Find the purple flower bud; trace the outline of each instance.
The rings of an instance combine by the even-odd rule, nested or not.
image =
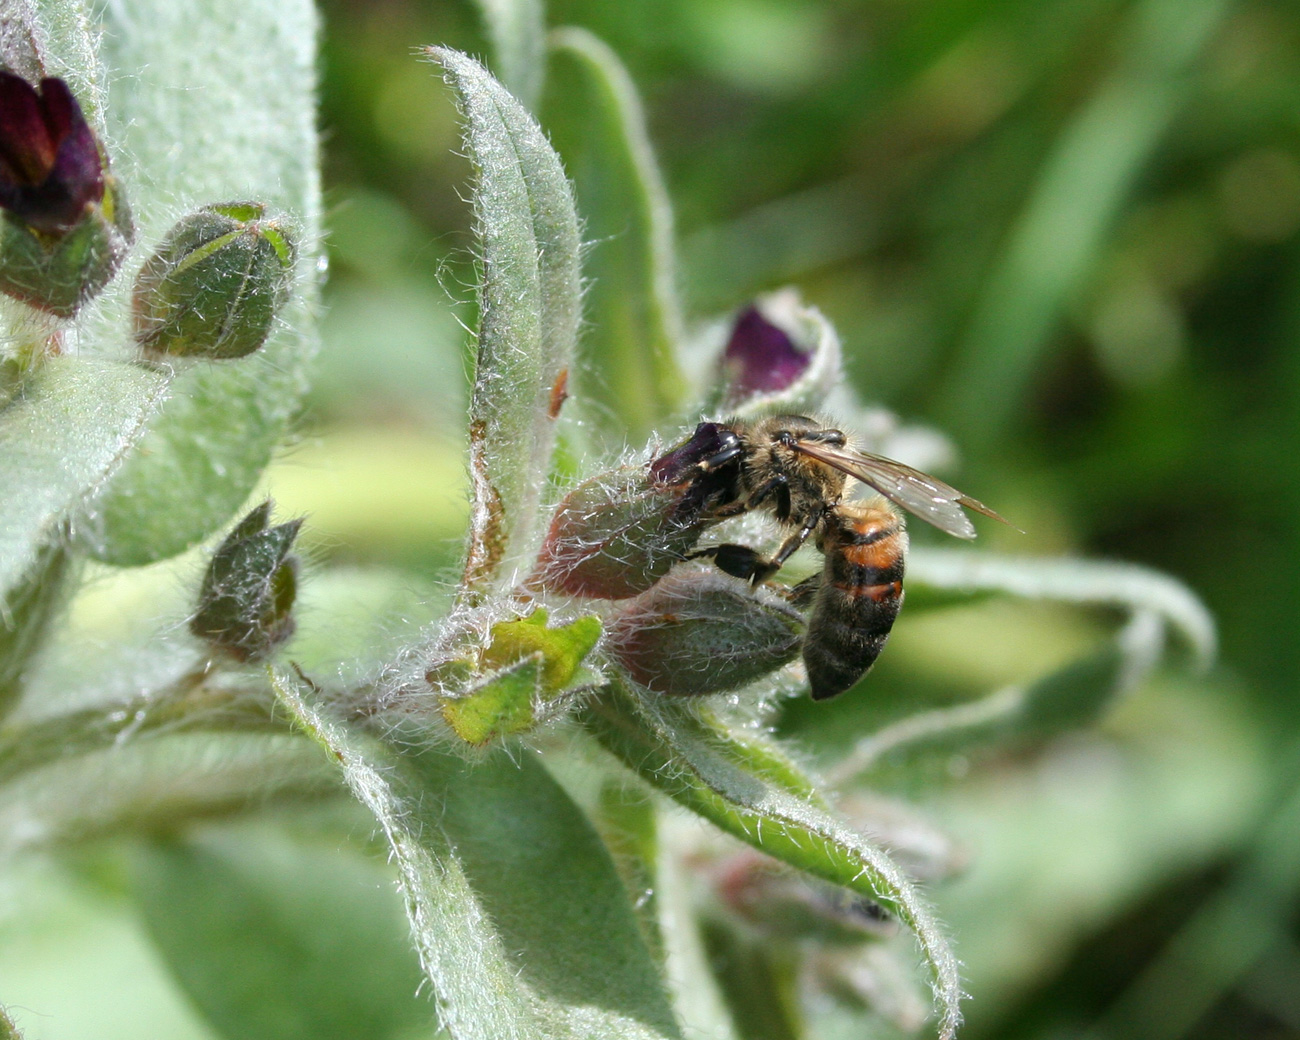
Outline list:
[[[709,523],[698,519],[698,511],[685,503],[694,486],[682,484],[666,485],[649,477],[644,466],[625,467],[588,480],[570,491],[556,508],[530,584],[538,588],[586,598],[623,599],[644,591],[666,574],[693,546]]]
[[[755,587],[712,569],[685,568],[669,575],[626,605],[607,626],[606,652],[638,683],[655,692],[671,696],[698,696],[738,689],[791,661],[799,653],[804,629],[804,618],[776,592]]]
[[[809,366],[812,356],[800,350],[788,333],[765,318],[756,306],[750,306],[737,317],[722,359],[723,374],[733,399],[741,399],[759,393],[767,393],[784,390],[796,382]]]
[[[33,229],[53,235],[63,235],[79,223],[89,205],[102,201],[105,190],[103,160],[94,136],[67,84],[59,78],[43,78],[38,90],[20,76],[0,70],[0,207]]]
[[[721,426],[712,422],[700,422],[690,437],[650,463],[650,476],[657,483],[668,486],[682,484],[694,475],[696,466],[702,461],[719,452],[723,446]]]

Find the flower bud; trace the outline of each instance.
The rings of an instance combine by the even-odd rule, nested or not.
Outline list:
[[[787,332],[767,319],[756,306],[751,305],[736,318],[722,358],[723,374],[736,396],[744,398],[752,394],[783,390],[796,381],[808,366],[810,355],[798,349]]]
[[[0,206],[26,226],[49,235],[62,235],[77,225],[88,206],[103,199],[105,184],[101,158],[96,140],[67,84],[59,78],[44,78],[38,90],[20,76],[0,70]]]
[[[268,500],[248,514],[219,546],[211,560],[202,585],[197,612],[189,622],[192,633],[242,662],[265,658],[292,635],[296,626],[291,612],[296,595],[298,560],[288,554],[301,525],[301,519],[268,528],[272,502]]]
[[[743,416],[778,413],[804,414],[821,408],[828,394],[841,383],[841,353],[838,338],[825,318],[815,309],[804,305],[793,291],[784,291],[765,296],[739,314],[732,326],[730,336],[718,364],[722,389],[718,404]]]
[[[609,624],[605,646],[611,658],[636,682],[657,693],[673,696],[697,696],[738,689],[791,661],[800,651],[805,619],[777,593],[764,587],[755,587],[710,568],[689,568],[671,574],[627,604]]]
[[[706,438],[686,442],[648,466],[627,466],[582,483],[565,496],[556,509],[530,584],[544,589],[587,598],[622,599],[645,591],[681,561],[712,522],[701,518],[702,495],[699,483],[692,479],[694,462],[687,461],[693,454],[702,459],[713,453],[703,447]]]
[[[98,293],[116,272],[134,236],[130,216],[118,184],[106,171],[101,149],[66,83],[54,77],[41,80],[39,91],[20,76],[0,70],[0,210],[0,291],[59,317],[71,317],[84,302]]]
[[[143,265],[135,283],[133,307],[136,340],[147,355],[226,359],[243,357],[261,348],[271,333],[277,313],[288,298],[292,285],[296,249],[283,222],[266,217],[266,207],[259,203],[243,202],[208,206],[183,218],[175,225],[152,256]]]

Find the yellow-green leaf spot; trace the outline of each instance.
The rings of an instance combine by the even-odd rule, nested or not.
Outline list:
[[[601,626],[596,616],[582,617],[566,625],[547,628],[547,611],[538,609],[528,617],[495,624],[491,630],[491,642],[481,655],[476,674],[488,676],[478,686],[468,686],[464,695],[448,697],[442,702],[442,715],[455,734],[471,745],[482,746],[502,737],[527,732],[537,722],[536,700],[550,701],[572,687],[582,678],[582,663],[600,638]],[[458,667],[455,678],[468,679],[468,662],[451,662]],[[438,677],[442,681],[453,677],[445,665]],[[448,685],[461,685],[454,680]]]
[[[535,655],[518,661],[514,666],[494,675],[481,686],[460,697],[444,699],[441,710],[444,720],[456,735],[468,744],[478,747],[485,746],[500,738],[528,731],[535,724],[534,701],[542,671],[541,655]]]
[[[491,643],[483,655],[485,670],[503,668],[534,654],[541,655],[541,683],[539,692],[543,699],[552,699],[571,687],[578,677],[580,666],[597,642],[601,634],[601,623],[596,616],[587,616],[555,628],[546,627],[548,612],[540,608],[525,618],[495,624],[491,630]]]

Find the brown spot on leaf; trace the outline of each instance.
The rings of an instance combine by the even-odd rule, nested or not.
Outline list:
[[[560,371],[551,389],[548,410],[548,417],[554,421],[558,416],[564,403],[569,397],[568,388],[568,367]]]
[[[462,584],[471,591],[492,576],[505,551],[504,507],[499,494],[489,478],[485,454],[486,422],[477,419],[470,427],[470,473],[472,489],[471,519],[466,560]]]

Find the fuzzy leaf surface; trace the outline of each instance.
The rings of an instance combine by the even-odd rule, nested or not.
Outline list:
[[[680,1037],[669,1004],[610,857],[586,819],[534,757],[526,753],[517,763],[501,752],[472,765],[442,752],[406,748],[399,754],[329,718],[295,681],[279,675],[276,684],[282,707],[338,763],[353,794],[371,810],[383,831],[401,876],[414,941],[433,989],[444,1028],[457,1040],[583,1040],[592,1036],[643,1039]]]
[[[0,410],[0,589],[7,589],[34,565],[39,549],[50,539],[56,526],[79,506],[115,470],[124,452],[135,442],[166,388],[165,376],[132,366],[84,358],[54,358],[24,383],[19,395]]]
[[[984,747],[1043,740],[1096,722],[1114,701],[1144,679],[1159,660],[1165,639],[1162,620],[1151,611],[1137,614],[1110,644],[1028,683],[1005,687],[979,700],[909,716],[861,739],[831,772],[832,783],[843,784],[886,763],[889,769],[905,768],[920,761],[946,761],[949,756]]]
[[[874,899],[899,917],[916,936],[931,974],[939,1020],[939,1037],[951,1040],[959,1023],[961,987],[956,958],[932,913],[911,882],[885,852],[845,826],[825,806],[811,782],[772,745],[752,739],[740,740],[691,705],[661,697],[651,700],[607,686],[602,700],[593,702],[582,718],[593,735],[629,768],[687,808],[763,852],[794,867]]]
[[[134,272],[180,216],[208,204],[250,198],[286,215],[298,228],[300,248],[294,292],[266,346],[251,357],[227,363],[197,364],[178,374],[172,395],[144,439],[100,497],[86,541],[94,556],[117,565],[138,565],[177,554],[218,528],[248,497],[306,387],[305,367],[315,351],[320,209],[314,98],[316,14],[310,0],[200,0],[182,5],[166,0],[136,0],[129,4],[96,5],[94,22],[110,72],[104,115],[116,173],[124,185],[137,225],[136,249],[123,268]],[[129,326],[129,278],[118,278],[90,319],[91,333],[99,342],[118,343]]]
[[[547,125],[571,175],[583,215],[586,240],[595,243],[588,260],[590,282],[587,299],[590,324],[583,337],[582,351],[600,377],[581,387],[583,394],[606,402],[628,426],[635,441],[682,408],[685,383],[676,361],[684,330],[676,283],[672,209],[648,136],[645,114],[630,75],[610,47],[585,29],[567,26],[550,34],[555,63],[548,86]]]
[[[1116,607],[1133,612],[1149,612],[1178,634],[1191,650],[1197,666],[1208,667],[1217,652],[1217,634],[1213,617],[1194,593],[1176,579],[1140,565],[1101,561],[1005,557],[963,550],[916,547],[908,556],[908,576],[911,583],[967,594],[995,591],[1025,598]]]
[[[514,97],[478,63],[456,51],[434,47],[428,55],[443,65],[462,111],[466,148],[478,171],[473,195],[481,273],[475,378],[470,401],[470,464],[473,492],[465,581],[471,593],[509,586],[529,566],[539,525],[539,499],[555,443],[555,421],[573,359],[581,304],[578,222],[564,169],[541,129]]]
[[[427,1028],[433,1013],[429,1002],[416,996],[422,973],[407,939],[401,904],[382,866],[340,844],[338,838],[290,841],[284,837],[243,829],[186,841],[162,839],[138,846],[132,859],[134,889],[151,936],[185,992],[223,1036],[289,1040],[312,1037],[322,1040],[381,1040]]]
[[[69,577],[75,570],[65,545],[57,539],[41,548],[31,569],[0,598],[0,719],[4,716],[19,699],[23,674],[33,654],[42,645],[51,621],[64,601]]]

